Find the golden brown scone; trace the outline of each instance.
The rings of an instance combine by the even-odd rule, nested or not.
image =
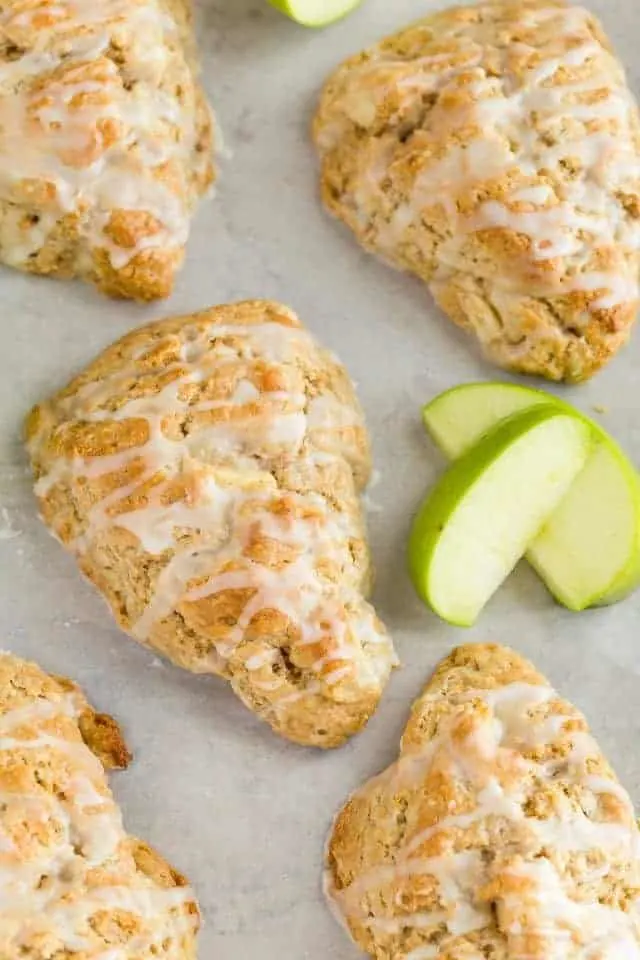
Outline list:
[[[353,796],[336,820],[328,848],[326,888],[331,903],[359,945],[376,960],[623,960],[640,958],[640,844],[632,804],[590,734],[584,716],[552,690],[533,666],[509,649],[489,645],[458,648],[442,662],[415,705],[402,741],[399,760]]]
[[[322,161],[322,194],[329,209],[351,227],[364,246],[425,280],[448,317],[475,334],[489,358],[503,367],[556,380],[580,381],[595,373],[625,343],[637,309],[640,236],[640,132],[637,109],[621,68],[598,21],[584,9],[558,0],[496,0],[433,14],[342,65],[326,84],[313,130]]]
[[[107,350],[64,390],[32,412],[27,430],[43,519],[77,557],[81,568],[106,597],[120,625],[138,640],[154,648],[188,670],[225,676],[243,701],[284,736],[304,744],[333,747],[361,728],[375,709],[395,659],[392,644],[365,597],[370,585],[370,565],[359,495],[370,474],[370,455],[364,419],[345,370],[310,337],[290,310],[276,303],[253,301],[216,308],[140,328]]]
[[[78,688],[68,681],[48,675],[35,665],[2,652],[0,662],[0,874],[2,881],[2,905],[0,909],[0,955],[3,960],[195,960],[199,912],[188,883],[167,865],[157,853],[125,832],[120,813],[108,787],[104,767],[125,766],[130,758],[115,721],[94,712]]]
[[[0,262],[34,273],[91,280],[108,295],[146,300],[168,296],[183,258],[192,210],[213,179],[211,115],[197,77],[190,0],[0,0]]]

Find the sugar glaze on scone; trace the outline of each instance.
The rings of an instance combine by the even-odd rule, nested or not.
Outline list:
[[[145,844],[127,835],[107,782],[104,768],[125,767],[130,757],[112,718],[94,712],[74,683],[48,675],[34,665],[4,653],[0,655],[0,881],[2,888],[0,915],[0,957],[9,960],[195,960],[199,912],[187,882]]]
[[[168,296],[184,252],[192,209],[212,180],[211,116],[196,77],[196,60],[188,0],[0,0],[0,261],[17,268],[40,274],[81,277],[94,282],[109,295],[145,299]]]
[[[123,628],[188,670],[224,675],[244,702],[283,735],[302,743],[333,747],[361,728],[375,708],[395,660],[392,644],[364,595],[369,590],[370,566],[359,493],[369,478],[370,456],[364,419],[345,370],[302,329],[296,316],[278,304],[258,301],[214,308],[195,315],[164,321],[133,332],[105,352],[64,390],[32,413],[27,431],[43,519],[77,557],[82,570],[104,594]]]
[[[500,0],[450,9],[426,18],[342,65],[327,83],[313,130],[322,159],[322,190],[328,208],[347,223],[366,247],[425,280],[448,316],[478,337],[488,357],[503,367],[556,380],[582,380],[597,371],[626,340],[637,310],[640,236],[640,130],[636,105],[600,23],[584,9],[558,0]]]
[[[396,763],[352,796],[337,818],[328,846],[326,888],[331,904],[359,945],[376,960],[636,960],[640,957],[640,838],[631,803],[591,735],[582,713],[558,695],[528,662],[504,647],[467,645],[454,651],[440,665],[413,709]]]

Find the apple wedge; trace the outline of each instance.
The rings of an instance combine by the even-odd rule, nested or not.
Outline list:
[[[640,475],[621,449],[602,427],[568,405],[543,391],[504,383],[471,383],[446,391],[423,409],[423,416],[428,432],[445,454],[454,459],[463,454],[504,418],[543,403],[553,403],[560,409],[581,417],[590,426],[594,440],[593,450],[586,465],[563,500],[528,549],[527,557],[558,602],[575,611],[615,603],[640,586]]]
[[[459,626],[471,626],[487,602],[524,554],[529,544],[556,508],[585,464],[591,450],[592,434],[589,424],[580,418],[551,404],[541,404],[503,420],[452,464],[427,497],[414,520],[409,545],[409,562],[412,579],[420,596],[442,619]]]
[[[427,431],[437,445],[453,461],[466,452],[501,421],[507,417],[540,404],[553,404],[557,402],[552,395],[541,391],[505,383],[468,383],[449,389],[438,396],[423,408],[422,415]]]
[[[269,0],[272,6],[284,13],[296,22],[304,26],[313,27],[321,27],[326,26],[344,17],[358,6],[362,0]]]

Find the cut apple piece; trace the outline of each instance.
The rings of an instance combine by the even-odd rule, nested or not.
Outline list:
[[[555,509],[585,464],[591,448],[591,429],[586,421],[549,403],[508,417],[450,466],[423,503],[413,524],[409,547],[410,572],[418,593],[435,612],[450,623],[461,626],[471,626],[487,602],[524,554],[527,547]]]
[[[578,611],[594,606],[611,604],[623,599],[640,584],[640,483],[637,473],[619,449],[610,441],[600,439],[574,485],[528,549],[527,558],[554,596],[568,608]]]
[[[424,407],[422,413],[426,429],[439,448],[451,459],[456,459],[480,440],[484,434],[495,427],[502,419],[540,404],[552,404],[557,401],[552,395],[537,390],[505,383],[469,383],[445,391]]]
[[[362,0],[269,0],[272,6],[284,13],[299,24],[310,27],[319,27],[326,26],[344,17],[358,6]]]
[[[504,418],[524,409],[530,409],[546,402],[582,418],[591,428],[594,440],[593,450],[585,467],[557,509],[528,549],[527,557],[556,599],[569,608],[576,611],[621,600],[640,585],[640,475],[621,449],[601,427],[565,403],[542,391],[503,383],[474,383],[454,388],[439,396],[424,408],[423,415],[428,432],[445,454],[452,458],[462,455]]]

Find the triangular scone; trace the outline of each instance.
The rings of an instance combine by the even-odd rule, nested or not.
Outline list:
[[[366,599],[371,575],[364,520],[359,498],[370,472],[369,444],[363,415],[345,369],[315,342],[293,313],[279,304],[257,301],[219,307],[136,330],[107,350],[63,390],[34,411],[27,427],[42,516],[105,596],[123,629],[188,670],[225,676],[244,702],[283,735],[303,744],[334,747],[361,728],[376,707],[396,658],[391,641]]]
[[[527,661],[504,647],[468,645],[457,649],[443,661],[414,707],[402,741],[399,761],[356,793],[339,814],[328,846],[327,891],[331,902],[360,946],[378,960],[612,960],[637,960],[640,956],[640,839],[630,800],[590,735],[582,714],[557,694]]]
[[[0,262],[35,273],[57,276],[77,276],[93,282],[110,295],[148,300],[169,295],[184,253],[192,209],[212,180],[211,117],[196,75],[196,62],[189,0],[8,0],[0,5]]]
[[[426,280],[439,304],[454,321],[475,334],[489,357],[503,367],[552,379],[582,380],[595,372],[624,344],[637,309],[640,238],[640,128],[637,109],[623,72],[598,21],[583,8],[557,0],[492,0],[431,15],[343,64],[327,82],[315,123],[315,137],[322,159],[323,196],[330,210],[348,224],[365,247]]]
[[[94,712],[74,683],[48,675],[35,665],[4,653],[0,655],[0,869],[3,887],[0,908],[0,958],[9,960],[195,960],[199,912],[192,893],[183,877],[170,868],[154,850],[125,833],[119,810],[108,787],[105,769],[126,766],[130,757],[112,718]]]

